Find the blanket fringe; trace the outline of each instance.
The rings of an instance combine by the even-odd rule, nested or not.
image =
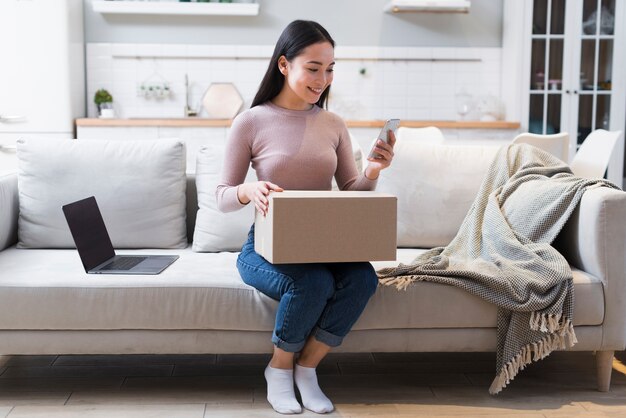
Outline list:
[[[530,329],[532,330],[544,332],[548,333],[552,333],[557,332],[563,328],[563,325],[561,324],[562,314],[550,314],[540,313],[533,311],[530,318]]]
[[[395,286],[399,290],[405,290],[414,282],[422,280],[417,276],[397,276],[393,277],[379,278],[379,284],[387,286]]]
[[[573,325],[569,318],[565,323],[560,323],[561,315],[541,315],[533,312],[531,316],[531,329],[553,328],[553,331],[540,340],[529,344],[521,348],[520,352],[504,365],[492,383],[489,389],[489,393],[493,395],[498,393],[512,381],[519,372],[532,362],[536,362],[546,357],[553,351],[561,349],[568,349],[578,342],[577,341]],[[552,327],[556,322],[556,327]]]

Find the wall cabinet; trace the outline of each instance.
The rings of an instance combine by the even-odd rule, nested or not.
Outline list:
[[[624,130],[626,114],[626,44],[625,40],[626,2],[619,0],[525,0],[507,2],[505,10],[505,28],[503,47],[510,52],[502,54],[510,57],[516,49],[519,56],[508,68],[515,74],[508,76],[507,83],[517,83],[521,90],[517,93],[521,104],[519,115],[523,130],[541,134],[564,132],[570,133],[570,160],[575,153],[579,144],[595,129]],[[616,151],[609,168],[609,178],[622,184],[624,151],[622,142]],[[511,65],[521,66],[521,72],[512,70]],[[516,14],[519,23],[513,22]],[[513,34],[516,29],[519,35]]]
[[[188,1],[184,2],[169,1],[167,2],[147,1],[141,2],[116,0],[118,1],[98,0],[92,0],[92,6],[94,11],[105,14],[140,14],[149,15],[153,14],[170,15],[214,15],[237,16],[255,16],[259,14],[259,4],[251,1],[233,3],[231,2],[196,2],[192,3]]]

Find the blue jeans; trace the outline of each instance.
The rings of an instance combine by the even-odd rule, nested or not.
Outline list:
[[[366,262],[352,263],[318,263],[273,265],[254,251],[254,224],[237,260],[237,267],[244,282],[270,297],[279,301],[272,341],[280,349],[290,352],[300,352],[309,336],[331,347],[339,346],[364,309],[368,301],[377,289],[378,281],[375,271],[371,264]]]

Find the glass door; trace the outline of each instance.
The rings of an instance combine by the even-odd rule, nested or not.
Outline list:
[[[569,132],[570,140],[569,158],[573,158],[579,146],[593,130],[602,129],[616,131],[625,129],[626,109],[626,0],[524,0],[524,69],[522,83],[528,88],[523,105],[528,114],[523,116],[530,132],[544,135],[562,132]],[[609,164],[609,178],[617,177],[617,171],[623,171],[623,145],[621,141],[615,151],[616,161]]]
[[[565,18],[565,0],[534,0],[531,42],[531,59],[529,113],[528,130],[533,133],[544,134],[555,134],[567,129],[563,124],[562,113],[564,66]]]
[[[582,143],[589,133],[596,129],[609,129],[610,124],[613,62],[614,51],[615,11],[616,0],[583,0],[580,31],[577,35],[580,51],[580,71],[578,103],[577,144]]]

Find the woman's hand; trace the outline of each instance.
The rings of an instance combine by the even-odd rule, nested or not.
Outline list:
[[[392,160],[394,155],[393,149],[396,142],[396,138],[393,130],[388,130],[389,144],[381,140],[377,140],[373,151],[377,154],[372,158],[368,158],[369,163],[365,172],[366,177],[372,180],[377,179],[380,171],[390,166]]]
[[[269,202],[268,197],[270,191],[282,192],[284,189],[268,181],[257,181],[259,182],[245,183],[238,187],[237,195],[241,203],[246,204],[252,201],[254,203],[256,210],[264,216],[267,214]]]

